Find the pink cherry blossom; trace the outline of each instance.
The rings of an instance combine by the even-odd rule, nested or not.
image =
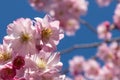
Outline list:
[[[81,72],[83,71],[83,66],[84,62],[85,62],[83,57],[79,56],[81,57],[77,56],[76,56],[71,60],[69,62],[70,68],[69,69],[72,75],[77,75]]]
[[[60,25],[67,34],[68,35],[74,35],[77,29],[78,31],[79,27],[79,19],[80,15],[82,15],[86,13],[87,12],[88,2],[85,0],[64,0],[58,3],[55,4],[57,4],[53,9],[48,12],[57,19],[60,20]]]
[[[58,77],[60,74],[59,73],[63,64],[60,62],[60,54],[58,53],[54,53],[54,54],[49,57],[50,58],[44,59],[46,58],[41,58],[38,56],[33,55],[30,60],[29,57],[26,61],[26,67],[29,68],[30,68],[28,72],[26,68],[25,74],[26,78],[26,79],[30,79],[30,75],[32,79],[35,80],[50,79],[52,79]]]
[[[57,46],[59,42],[64,36],[64,35],[62,31],[59,27],[59,21],[55,20],[51,20],[53,19],[47,15],[42,19],[43,18],[37,18],[39,17],[35,18],[36,22],[36,28],[37,26],[36,31],[36,41],[37,39],[36,43],[37,41],[36,45],[41,46],[42,46],[42,49],[46,51],[52,51],[56,49],[56,44]]]
[[[96,0],[99,6],[104,7],[104,6],[108,6],[112,1],[113,0]]]
[[[60,27],[68,34],[66,35],[71,35],[75,34],[76,30],[80,29],[79,28],[79,17],[82,15],[86,14],[86,13],[88,9],[88,1],[84,0],[48,0],[50,1],[43,0],[45,1],[41,0],[29,0],[32,7],[36,8],[38,10],[42,10],[48,13],[56,19],[60,21]]]
[[[68,36],[75,35],[76,30],[78,30],[80,28],[79,23],[77,19],[68,19],[65,23],[61,24],[66,27],[63,27],[66,32],[66,33]]]
[[[32,21],[28,18],[24,19],[25,18],[21,18],[19,19],[18,19],[12,23],[8,25],[7,31],[8,35],[6,37],[5,35],[4,41],[8,44],[10,44],[10,46],[13,50],[13,53],[18,54],[24,56],[27,54],[35,54],[35,49],[36,51],[35,46],[34,37],[34,33],[35,29],[34,29]]]
[[[111,72],[113,71],[106,66],[103,66],[103,67],[100,72],[98,79],[99,80],[120,80],[114,75],[115,74]]]
[[[12,53],[12,49],[8,46],[10,45],[8,45],[4,43],[0,45],[0,64],[4,64],[10,61],[10,59],[11,61],[13,56]]]
[[[97,55],[98,57],[106,62],[107,61],[112,61],[115,57],[114,53],[113,53],[107,45],[107,44],[104,43],[100,45],[98,49]]]
[[[84,65],[85,76],[89,77],[87,78],[93,79],[97,76],[98,76],[100,68],[100,66],[95,60],[91,59],[92,60],[88,60]]]
[[[97,31],[98,33],[98,37],[101,39],[110,40],[112,36],[112,34],[110,32],[110,24],[107,20],[106,22],[101,23],[103,24],[98,25]]]
[[[118,29],[120,29],[120,4],[117,4],[113,17],[114,24],[115,24]]]

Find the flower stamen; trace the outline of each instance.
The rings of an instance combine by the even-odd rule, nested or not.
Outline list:
[[[46,28],[48,29],[43,29],[42,32],[41,37],[42,35],[42,39],[46,41],[47,40],[49,39],[53,32],[52,31],[50,28]]]
[[[26,33],[22,33],[21,37],[20,37],[22,42],[28,42],[30,40],[30,36]]]

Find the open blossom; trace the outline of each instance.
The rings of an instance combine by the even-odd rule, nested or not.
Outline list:
[[[18,54],[23,56],[27,54],[31,54],[35,53],[35,49],[34,36],[33,38],[34,34],[34,29],[32,21],[28,18],[24,19],[25,18],[22,18],[18,19],[12,23],[8,25],[7,30],[8,35],[6,37],[5,35],[4,41],[8,44],[10,44],[10,47],[13,49],[13,53]]]
[[[73,19],[67,19],[66,22],[61,23],[61,27],[63,28],[68,36],[75,35],[76,29],[77,31],[80,27],[79,23],[77,19],[71,18]],[[66,27],[64,27],[64,26],[65,26]],[[63,27],[62,27],[62,26],[63,26]]]
[[[92,60],[88,60],[84,65],[85,76],[86,76],[91,79],[93,79],[97,76],[98,76],[100,68],[100,66],[96,61],[91,59]]]
[[[69,69],[72,75],[77,75],[82,72],[83,72],[83,66],[84,62],[85,62],[83,57],[75,56],[77,57],[72,58],[74,59],[69,61],[70,68]]]
[[[110,23],[107,21],[103,22],[102,24],[98,25],[97,32],[98,32],[98,36],[100,39],[109,40],[111,39],[112,35],[110,32]]]
[[[104,43],[100,45],[98,49],[97,56],[101,59],[106,62],[107,61],[112,61],[115,57],[114,52],[113,54],[112,50],[110,50],[109,46],[106,46],[108,45]]]
[[[96,0],[99,6],[104,7],[104,6],[108,6],[112,1],[113,0]]]
[[[0,47],[0,64],[4,64],[10,61],[11,59],[12,61],[12,55],[13,57],[12,53],[12,49],[8,46],[10,45],[8,45],[4,43],[5,44],[1,44]]]
[[[53,79],[59,76],[60,74],[59,73],[62,67],[62,63],[60,61],[60,54],[58,53],[54,53],[54,54],[49,57],[50,58],[39,58],[41,57],[37,55],[33,55],[29,60],[29,57],[26,61],[26,67],[30,69],[29,70],[28,72],[26,68],[25,74],[25,78],[28,80],[29,79],[30,80],[30,78],[34,80],[42,80],[47,79],[56,80],[58,79]]]
[[[57,46],[59,42],[64,36],[64,35],[62,31],[59,26],[59,21],[55,20],[52,20],[51,17],[50,18],[47,14],[43,19],[41,18],[36,17],[35,19],[36,21],[36,28],[37,26],[36,31],[36,41],[37,39],[36,43],[37,41],[36,45],[41,46],[42,46],[42,50],[43,49],[46,51],[52,51],[56,49],[56,44]]]
[[[109,67],[105,65],[106,66],[101,67],[103,68],[101,69],[97,80],[118,80],[120,79],[116,76],[114,74],[111,69],[107,68]]]
[[[118,29],[120,29],[120,4],[117,4],[113,17],[114,24],[115,24]]]

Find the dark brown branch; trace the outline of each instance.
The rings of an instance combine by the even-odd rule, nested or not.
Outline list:
[[[118,38],[114,38],[108,41],[98,42],[91,43],[87,44],[78,44],[64,50],[60,51],[61,53],[62,54],[71,52],[76,49],[91,48],[94,48],[99,46],[101,44],[105,42],[107,43],[111,43],[111,42],[115,41],[119,42],[120,41],[120,37],[116,37]]]

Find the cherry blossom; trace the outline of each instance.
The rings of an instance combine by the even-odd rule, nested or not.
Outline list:
[[[96,0],[99,6],[104,7],[104,6],[108,6],[112,1],[113,0]]]
[[[10,44],[10,46],[13,50],[14,55],[15,54],[18,54],[24,56],[27,54],[34,54],[36,49],[35,49],[34,34],[35,29],[34,28],[32,21],[28,18],[24,19],[25,18],[22,18],[18,19],[12,23],[8,25],[7,32],[8,34],[9,35],[5,36],[4,41],[8,44]]]
[[[42,46],[42,48],[46,51],[52,51],[56,49],[56,44],[57,46],[59,42],[64,36],[63,32],[59,27],[59,21],[55,20],[51,20],[53,19],[47,15],[43,18],[44,19],[37,17],[35,18],[36,22],[36,28],[37,26],[36,31],[36,41],[37,39],[36,43],[37,41],[36,45],[41,46]],[[49,49],[51,50],[48,50]]]
[[[112,36],[112,34],[110,32],[110,23],[107,21],[103,22],[102,24],[98,25],[97,30],[99,39],[100,38],[101,39],[110,40]]]
[[[68,69],[67,69],[70,74],[70,76],[65,76],[66,72],[62,71],[63,64],[60,60],[61,55],[60,52],[54,52],[57,50],[57,46],[59,43],[64,37],[64,33],[65,33],[69,36],[74,35],[76,31],[80,28],[80,17],[86,14],[88,9],[88,1],[86,0],[29,0],[30,5],[34,8],[39,11],[41,10],[45,12],[50,15],[46,15],[44,18],[36,17],[33,20],[29,18],[20,18],[14,21],[7,26],[7,34],[4,38],[3,40],[3,44],[0,44],[0,80],[119,80],[120,78],[120,48],[119,39],[112,39],[112,30],[115,29],[120,29],[120,4],[118,3],[115,9],[113,17],[113,21],[112,25],[109,21],[105,21],[98,25],[97,30],[98,38],[103,40],[102,41],[94,44],[90,45],[90,46],[95,47],[97,46],[97,50],[95,55],[90,58],[84,58],[83,56],[77,55],[79,56],[74,56],[73,59],[69,60],[69,65]],[[107,6],[114,0],[96,0],[99,6],[104,7],[102,6]],[[70,50],[80,48],[79,45],[76,47],[70,48]],[[82,47],[86,47],[86,45],[84,46]],[[89,47],[88,44],[87,48]]]
[[[111,49],[107,46],[108,45],[104,43],[100,45],[98,49],[97,56],[101,59],[106,62],[107,61],[112,61],[115,57],[114,52],[113,54],[112,50],[109,50]]]
[[[13,56],[12,53],[12,49],[8,46],[10,45],[8,45],[4,43],[5,44],[1,44],[0,47],[0,64],[4,64],[10,61],[10,59],[11,61]]]
[[[82,72],[83,72],[83,70],[84,58],[82,57],[77,56],[73,58],[74,59],[69,61],[70,68],[69,69],[72,75],[77,75]]]
[[[120,5],[119,3],[116,7],[113,17],[114,24],[115,24],[118,29],[120,29]]]
[[[26,67],[31,69],[28,70],[30,71],[27,71],[27,68],[25,74],[26,79],[30,79],[31,78],[36,80],[49,79],[53,79],[57,77],[59,77],[59,72],[61,69],[63,64],[60,62],[60,54],[58,53],[54,53],[54,54],[50,56],[51,57],[44,59],[46,58],[40,58],[38,55],[34,55],[29,59],[30,58],[26,59]]]
[[[88,61],[84,64],[85,77],[86,76],[90,79],[94,79],[95,77],[99,75],[100,65],[95,61],[97,60],[92,60],[92,59]]]
[[[38,10],[42,10],[48,13],[56,19],[60,21],[60,26],[67,34],[68,35],[74,35],[77,29],[78,30],[79,28],[79,17],[82,15],[86,14],[86,13],[88,9],[88,1],[84,0],[48,0],[50,1],[43,0],[45,1],[39,0],[29,0],[30,3],[32,7],[36,8]]]

